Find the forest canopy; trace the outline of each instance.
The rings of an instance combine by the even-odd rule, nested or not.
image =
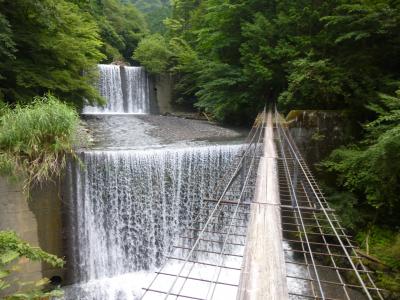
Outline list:
[[[365,105],[378,99],[378,93],[394,94],[396,88],[391,84],[399,79],[400,65],[398,55],[400,48],[400,1],[340,1],[336,0],[320,1],[257,0],[247,1],[207,0],[202,1],[176,0],[173,4],[172,16],[164,21],[168,31],[169,44],[160,40],[160,47],[169,47],[164,52],[172,52],[174,57],[159,56],[159,60],[167,58],[171,72],[177,77],[178,97],[183,101],[194,102],[197,107],[213,115],[216,120],[232,123],[243,123],[250,122],[267,101],[275,101],[284,112],[290,109],[349,109],[360,114],[368,114]],[[186,46],[176,51],[176,40]],[[149,63],[146,57],[138,58],[144,65]],[[189,54],[194,60],[181,59]]]

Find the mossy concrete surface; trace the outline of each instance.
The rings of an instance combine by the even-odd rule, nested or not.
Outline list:
[[[173,80],[171,76],[166,74],[162,75],[159,75],[155,76],[154,81],[155,98],[158,105],[158,111],[160,114],[173,113],[175,110],[172,105],[173,87]]]
[[[354,129],[350,117],[346,111],[320,110],[293,110],[287,115],[286,120],[291,133],[295,141],[306,160],[313,168],[314,163],[318,163],[329,155],[331,151],[348,142],[354,134]]]

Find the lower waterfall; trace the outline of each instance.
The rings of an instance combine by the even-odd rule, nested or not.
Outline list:
[[[82,152],[80,156],[83,166],[77,163],[69,165],[67,183],[69,198],[68,202],[70,231],[69,236],[70,270],[75,283],[65,289],[65,299],[125,300],[138,298],[145,281],[162,262],[171,249],[171,243],[178,238],[179,234],[197,215],[203,198],[212,198],[216,187],[223,174],[230,168],[235,154],[240,150],[240,145],[218,145],[191,147],[145,150],[103,151],[92,151]]]

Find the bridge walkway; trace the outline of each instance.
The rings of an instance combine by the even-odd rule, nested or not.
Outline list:
[[[242,148],[232,164],[229,172],[222,177],[218,186],[202,203],[197,215],[173,243],[164,263],[144,291],[142,299],[195,299],[199,300],[228,299],[383,299],[382,292],[373,282],[371,272],[364,266],[352,240],[341,225],[338,217],[329,205],[278,112],[264,110],[257,118]]]

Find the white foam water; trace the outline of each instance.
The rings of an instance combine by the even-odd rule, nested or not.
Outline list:
[[[124,67],[126,82],[126,99],[127,113],[137,113],[145,114],[150,112],[149,89],[149,79],[146,72],[144,68],[140,67]]]
[[[105,106],[94,106],[88,105],[84,107],[82,113],[85,114],[145,114],[150,113],[150,90],[149,79],[145,70],[143,67],[135,67],[112,65],[105,65],[102,64],[98,65],[99,73],[99,78],[98,87],[100,95],[104,97],[107,102]]]
[[[229,169],[234,156],[240,150],[240,145],[219,145],[166,149],[119,151],[91,151],[80,153],[84,168],[70,163],[68,172],[69,202],[70,243],[71,247],[69,260],[75,284],[65,288],[65,299],[125,300],[136,299],[142,292],[142,288],[147,286],[149,281],[154,275],[153,271],[163,263],[167,254],[171,251],[171,243],[177,240],[179,233],[193,221],[200,209],[203,198],[213,198],[215,189],[223,174]],[[168,268],[180,268],[180,263],[169,265]],[[188,284],[185,289],[192,286]]]

